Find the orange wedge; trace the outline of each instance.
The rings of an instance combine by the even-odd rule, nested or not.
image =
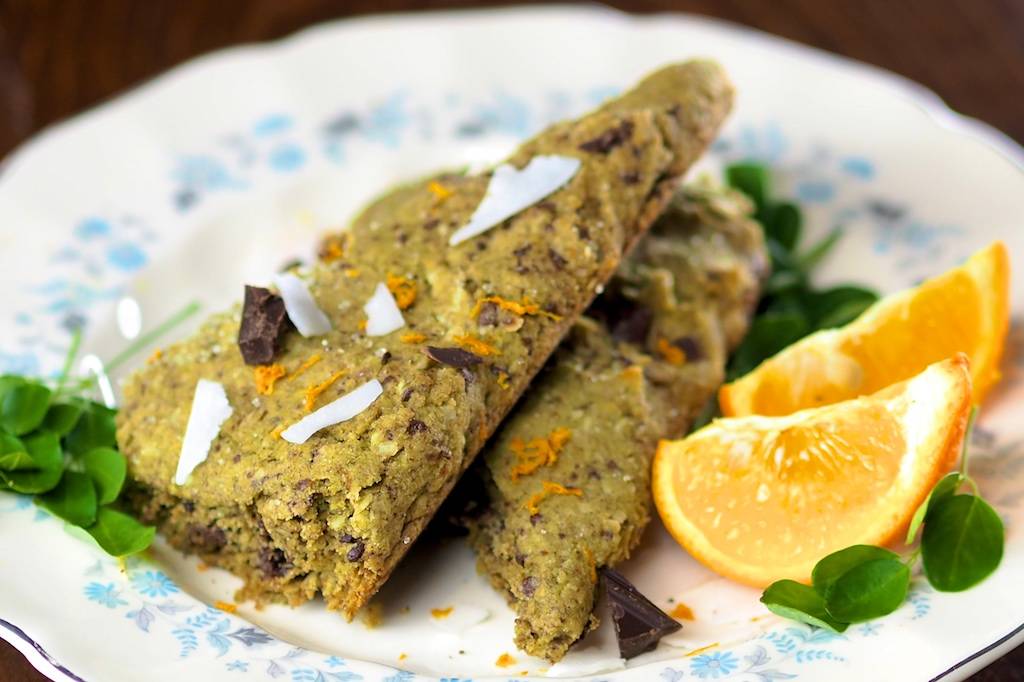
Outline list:
[[[1009,259],[1005,245],[997,241],[971,256],[965,263],[908,290],[883,298],[845,327],[813,333],[770,358],[748,374],[720,389],[719,402],[724,416],[758,415],[782,415],[869,394],[915,375],[930,364],[964,351],[971,361],[975,403],[980,403],[1000,377],[999,368],[1009,321]]]
[[[785,578],[808,582],[814,563],[830,553],[854,544],[886,545],[903,532],[916,509],[940,477],[956,464],[971,407],[970,367],[966,355],[960,354],[932,365],[914,377],[869,396],[779,417],[752,416],[720,419],[682,440],[660,442],[653,466],[653,495],[658,512],[671,535],[697,559],[722,575],[757,587]]]

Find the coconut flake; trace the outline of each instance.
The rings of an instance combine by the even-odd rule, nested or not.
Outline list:
[[[176,471],[174,481],[177,485],[184,485],[192,471],[207,458],[211,445],[219,433],[221,426],[231,415],[233,411],[223,387],[220,383],[200,378],[197,382]]]
[[[451,607],[451,612],[442,618],[432,618],[431,623],[444,632],[457,635],[462,634],[471,628],[489,619],[491,614],[488,610],[471,604],[463,603],[458,603]]]
[[[449,244],[455,245],[480,234],[543,199],[560,188],[575,176],[581,165],[580,160],[572,157],[548,155],[533,157],[525,167],[520,170],[508,164],[503,164],[495,168],[485,194],[468,223],[454,232],[450,237]]]
[[[274,282],[279,291],[289,318],[303,337],[308,337],[321,335],[330,331],[332,327],[329,319],[319,307],[310,292],[305,282],[292,273],[281,273],[274,276]]]
[[[374,293],[363,307],[367,320],[365,332],[368,336],[380,336],[388,334],[404,326],[405,322],[400,310],[392,294],[384,283],[378,283]]]
[[[351,419],[363,412],[382,394],[383,388],[379,380],[373,379],[310,414],[281,432],[281,437],[285,440],[294,444],[302,444],[318,431],[322,429]]]

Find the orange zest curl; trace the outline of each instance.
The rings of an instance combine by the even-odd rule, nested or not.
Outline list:
[[[448,188],[446,186],[435,180],[431,180],[427,186],[428,190],[434,195],[438,201],[443,201],[454,193]]]
[[[509,387],[509,373],[500,370],[496,379],[497,385],[506,391]]]
[[[288,379],[296,378],[308,369],[317,363],[323,358],[318,354],[314,354],[306,360],[287,376]]]
[[[571,436],[571,430],[561,427],[556,429],[546,437],[535,438],[526,443],[520,438],[513,438],[509,446],[517,459],[517,463],[512,469],[510,475],[514,482],[521,477],[532,473],[543,466],[550,466],[557,462],[558,455]]]
[[[541,309],[539,305],[530,301],[529,298],[524,297],[523,302],[518,302],[506,299],[496,295],[491,295],[478,300],[474,306],[470,314],[471,318],[477,318],[485,304],[492,303],[503,309],[520,316],[533,315],[544,316],[556,321],[562,319],[561,316]]]
[[[147,365],[151,365],[158,361],[162,356],[163,352],[161,348],[156,348],[152,353],[146,360]]]
[[[262,365],[256,366],[253,370],[257,392],[262,395],[272,395],[276,381],[286,375],[286,370],[279,364],[272,364],[270,365]]]
[[[569,495],[578,497],[582,497],[583,492],[580,488],[566,487],[550,481],[542,481],[542,490],[531,496],[523,506],[532,515],[539,514],[539,509],[538,505],[547,497],[551,495]]]
[[[423,334],[418,332],[411,332],[403,334],[399,339],[404,343],[414,344],[415,343],[421,343],[426,340],[427,337]]]
[[[234,603],[226,602],[218,600],[213,603],[214,608],[230,614],[236,613],[238,609],[238,605]]]
[[[344,375],[344,371],[338,371],[333,374],[324,381],[318,384],[311,386],[306,390],[304,404],[307,412],[311,412],[318,397],[342,376]]]
[[[417,287],[416,283],[404,277],[388,274],[386,278],[386,286],[395,299],[396,303],[400,310],[404,310],[411,306],[415,301],[417,296]]]
[[[321,260],[328,263],[339,259],[345,256],[346,250],[347,235],[342,234],[328,237],[322,241],[318,254]]]
[[[685,351],[677,346],[671,343],[666,338],[659,338],[657,342],[657,351],[665,361],[673,365],[680,366],[686,362],[687,358]]]
[[[492,345],[482,340],[471,335],[459,335],[452,338],[457,344],[478,355],[483,356],[488,356],[501,355],[501,351]]]
[[[449,606],[445,608],[434,608],[430,610],[431,615],[434,619],[438,619],[438,620],[446,618],[452,613],[454,607]]]

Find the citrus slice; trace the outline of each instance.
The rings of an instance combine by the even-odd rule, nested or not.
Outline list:
[[[868,394],[917,374],[930,364],[964,351],[971,361],[975,403],[979,403],[1000,377],[999,368],[1009,321],[1009,259],[1005,245],[997,241],[971,256],[965,263],[908,290],[883,298],[846,326],[814,333],[771,357],[748,374],[720,389],[719,401],[724,416],[789,414],[801,409],[825,405]]]
[[[954,466],[960,451],[971,406],[970,363],[963,353],[929,367],[916,376],[869,396],[779,417],[752,416],[720,419],[682,440],[660,442],[653,466],[653,495],[658,512],[671,535],[697,559],[725,577],[762,587],[780,578],[808,581],[815,562],[834,551],[855,544],[885,545],[904,531],[912,515],[940,477]]]

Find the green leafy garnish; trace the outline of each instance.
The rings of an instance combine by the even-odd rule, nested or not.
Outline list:
[[[839,242],[844,232],[838,227],[802,252],[800,247],[803,234],[803,215],[797,204],[772,197],[771,177],[767,168],[758,163],[744,162],[729,165],[725,171],[727,184],[749,196],[755,207],[755,217],[762,225],[772,265],[772,272],[767,282],[749,333],[731,358],[727,371],[727,380],[731,381],[745,374],[787,346],[816,331],[842,326],[854,320],[879,298],[876,292],[860,286],[846,285],[820,290],[811,285],[811,274]]]
[[[81,340],[80,333],[74,332],[60,376],[53,381],[12,375],[0,375],[0,490],[35,495],[39,506],[88,534],[110,555],[121,557],[144,550],[152,541],[156,530],[115,509],[125,481],[127,468],[125,458],[116,448],[115,410],[90,398],[96,389],[95,378],[71,380],[69,375]],[[197,304],[191,304],[167,321],[141,337],[107,364],[108,371],[123,362],[198,309]]]
[[[868,545],[855,545],[833,553],[820,560],[812,571],[813,588],[788,580],[776,581],[765,590],[761,600],[774,613],[790,619],[842,632],[848,625],[886,615],[896,610],[906,599],[915,562],[921,556],[926,580],[938,591],[963,591],[981,582],[996,570],[1003,556],[1005,533],[1001,517],[977,494],[977,484],[966,474],[967,458],[966,444],[971,436],[968,426],[960,471],[953,472],[940,479],[914,514],[905,540],[910,546],[923,526],[920,548],[905,558],[887,549]],[[963,485],[969,485],[976,494],[957,494]]]

